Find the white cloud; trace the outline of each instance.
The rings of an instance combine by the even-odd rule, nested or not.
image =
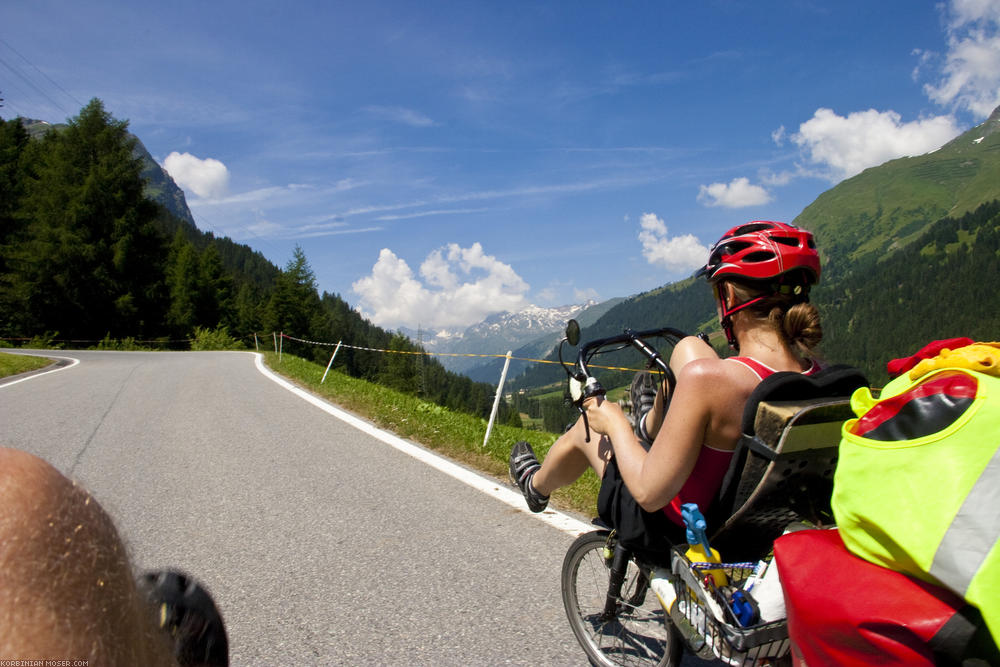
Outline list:
[[[773,172],[767,169],[762,169],[759,173],[759,177],[762,183],[769,186],[781,186],[788,185],[799,174],[795,172],[789,171]]]
[[[779,147],[789,138],[800,148],[807,164],[799,165],[795,175],[824,178],[834,183],[892,159],[923,154],[937,149],[958,135],[962,129],[952,114],[922,118],[905,124],[897,112],[871,109],[840,116],[830,109],[822,108],[816,110],[812,118],[800,125],[798,132],[789,136],[783,126],[772,132],[772,138]],[[924,84],[924,93],[935,103],[984,118],[1000,105],[1000,0],[951,0],[938,6],[946,12],[946,30],[947,49],[944,55],[921,49],[913,50],[918,62],[912,77],[916,80],[930,72],[935,81]],[[779,185],[778,181],[762,178],[766,185]]]
[[[691,270],[703,265],[709,253],[709,249],[700,243],[694,235],[688,234],[671,238],[668,234],[668,229],[663,220],[651,213],[644,213],[640,219],[640,231],[638,237],[643,247],[643,255],[650,264],[663,267],[673,274]]]
[[[894,111],[879,112],[874,109],[851,113],[844,117],[829,109],[819,108],[811,119],[800,125],[799,131],[790,138],[804,151],[809,161],[825,170],[825,175],[832,183],[854,175],[869,167],[878,165],[895,158],[922,154],[936,149],[956,136],[960,130],[953,116],[940,116],[903,123],[899,114]]]
[[[374,324],[384,327],[449,327],[468,326],[482,320],[491,314],[503,311],[519,311],[529,304],[525,295],[530,287],[510,266],[485,253],[479,242],[465,249],[456,244],[449,244],[430,253],[421,265],[418,279],[407,263],[387,248],[382,249],[370,275],[353,282],[352,288],[360,297],[360,309]]]
[[[783,124],[776,129],[777,130],[772,131],[771,137],[775,144],[777,144],[779,147],[784,145],[784,140],[786,136],[786,130]]]
[[[483,208],[463,208],[461,209],[439,209],[416,212],[405,214],[389,214],[377,217],[376,220],[381,221],[390,221],[435,216],[478,213],[490,210]]]
[[[953,18],[952,25],[957,27],[967,23],[985,19],[995,21],[1000,21],[1000,3],[995,0],[953,0],[952,5]]]
[[[728,208],[739,208],[764,204],[770,202],[772,198],[766,189],[758,185],[752,185],[746,177],[739,177],[732,180],[729,184],[721,183],[700,186],[697,200],[709,207],[720,206]]]
[[[985,118],[1000,104],[1000,3],[996,0],[953,0],[949,8],[949,20],[947,30],[947,50],[937,83],[924,85],[924,91],[933,102],[969,111],[978,117]],[[920,52],[922,67],[930,60],[930,54]]]
[[[170,153],[163,162],[163,167],[177,184],[186,191],[190,191],[200,198],[207,199],[214,199],[224,197],[228,191],[230,173],[228,168],[220,161],[213,158],[201,159],[188,153],[179,153],[175,151]]]
[[[535,301],[540,305],[548,305],[554,303],[559,297],[560,292],[553,286],[550,286],[539,290],[535,294]]]
[[[417,111],[402,107],[376,106],[367,106],[364,110],[382,119],[415,127],[431,127],[437,125],[431,118]]]

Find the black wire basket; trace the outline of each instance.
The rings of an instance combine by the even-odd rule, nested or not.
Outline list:
[[[676,598],[670,610],[671,618],[698,654],[706,657],[709,650],[714,657],[731,665],[750,667],[763,660],[774,661],[788,654],[790,646],[786,619],[743,626],[737,618],[728,601],[728,591],[716,588],[709,570],[723,570],[731,587],[738,591],[753,572],[755,563],[692,563],[678,548],[672,554],[673,581]]]

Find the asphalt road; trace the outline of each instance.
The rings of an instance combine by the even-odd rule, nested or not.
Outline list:
[[[574,536],[446,474],[331,415],[262,375],[251,353],[73,352],[57,353],[82,362],[66,369],[0,387],[0,443],[39,455],[89,489],[116,521],[138,570],[176,567],[189,572],[207,584],[226,618],[233,665],[379,664],[383,665],[578,665],[586,663],[563,614],[559,585],[560,561]],[[485,491],[504,486],[480,480]]]

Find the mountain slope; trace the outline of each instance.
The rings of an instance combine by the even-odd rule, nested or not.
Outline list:
[[[822,252],[831,259],[830,269],[834,272],[854,262],[899,249],[913,240],[941,218],[960,216],[997,197],[1000,189],[1000,107],[985,122],[959,136],[936,151],[919,156],[900,158],[866,170],[822,194],[794,220],[796,224],[812,231]]]
[[[932,340],[967,336],[976,340],[991,341],[1000,339],[1000,309],[996,308],[996,286],[1000,284],[1000,201],[995,200],[964,216],[939,220],[907,246],[878,262],[857,266],[849,278],[819,288],[813,294],[823,316],[824,334],[823,349],[831,360],[848,362],[861,368],[876,384],[886,381],[885,363],[893,358],[907,356]]]
[[[176,184],[172,178],[153,158],[141,141],[137,139],[135,152],[143,161],[144,167],[141,174],[146,184],[145,191],[148,198],[152,199],[161,205],[175,217],[189,224],[191,228],[198,229],[188,206],[184,193]]]

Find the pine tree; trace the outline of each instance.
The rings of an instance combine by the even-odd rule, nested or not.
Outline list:
[[[116,337],[154,334],[160,327],[166,295],[162,278],[165,250],[162,236],[153,225],[157,206],[144,197],[140,160],[133,155],[135,141],[127,132],[127,122],[114,120],[95,98],[60,132],[49,132],[40,145],[36,172],[27,184],[23,212],[28,221],[23,240],[9,258],[8,273],[10,292],[18,307],[20,328],[24,334],[36,334],[42,329],[59,331],[64,337],[98,339],[109,333]]]
[[[188,336],[198,322],[196,318],[196,305],[198,297],[198,264],[195,248],[186,238],[182,231],[178,230],[171,245],[166,270],[166,281],[170,297],[170,305],[166,315],[166,322],[176,336]]]
[[[235,299],[233,316],[234,320],[232,331],[237,337],[252,334],[263,330],[261,315],[265,301],[259,290],[251,282],[244,282],[238,288]]]
[[[314,322],[321,309],[319,297],[316,290],[316,283],[314,274],[301,247],[296,246],[292,258],[277,278],[265,312],[265,327],[275,331],[284,332],[292,336],[307,339],[311,336],[318,336],[326,332],[314,331]]]
[[[27,173],[26,154],[30,139],[19,119],[8,121],[0,120],[0,245],[7,243],[21,226],[18,214],[24,192],[24,185]]]
[[[0,120],[0,334],[13,333],[11,320],[16,311],[16,304],[12,301],[8,275],[8,261],[25,227],[25,222],[21,208],[28,171],[28,148],[30,139],[19,119],[8,121]]]
[[[198,259],[198,294],[196,318],[201,326],[214,328],[218,326],[232,327],[234,323],[233,310],[233,282],[231,277],[224,271],[219,253],[214,245],[209,245],[201,253]]]

